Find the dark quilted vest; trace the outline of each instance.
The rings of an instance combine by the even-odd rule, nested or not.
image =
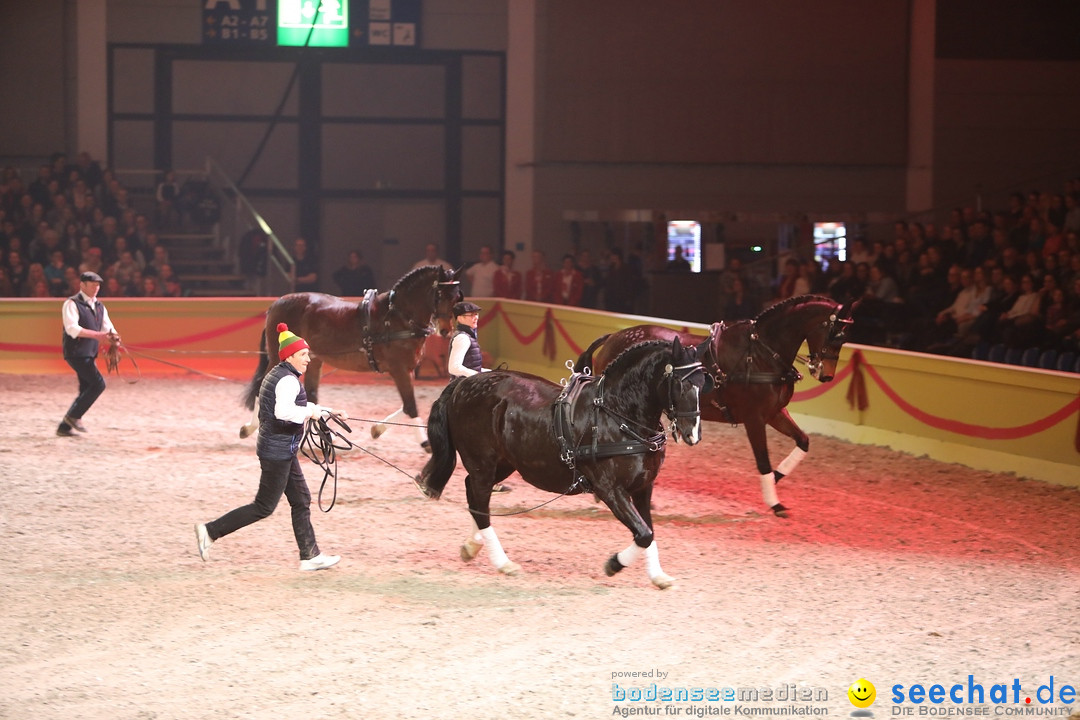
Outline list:
[[[469,339],[470,345],[461,364],[467,368],[479,372],[482,370],[483,361],[481,351],[478,343],[475,329],[459,324],[455,336],[465,334]]]
[[[78,312],[80,326],[91,330],[100,331],[103,325],[104,307],[100,301],[92,308],[79,293],[69,298],[74,302]],[[62,336],[63,358],[97,357],[100,341],[90,338],[73,338],[63,331]]]
[[[271,370],[263,379],[259,395],[259,428],[257,440],[257,457],[270,460],[288,460],[296,454],[303,434],[303,425],[281,420],[275,417],[274,412],[276,395],[275,390],[278,382],[289,373],[299,378],[299,372],[284,360]],[[299,394],[296,399],[296,404],[302,407],[307,405],[306,393],[301,383]]]

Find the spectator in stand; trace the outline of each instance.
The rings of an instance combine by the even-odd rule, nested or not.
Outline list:
[[[981,340],[989,344],[1001,343],[999,320],[1003,314],[1009,310],[1019,296],[1019,286],[1016,280],[999,267],[992,270],[990,296],[988,302],[982,307],[982,311],[972,327],[972,332]]]
[[[65,263],[64,253],[58,249],[53,252],[48,265],[44,268],[44,272],[51,296],[56,297],[63,297],[66,290],[66,286],[64,277],[66,264]]]
[[[797,290],[800,278],[800,266],[797,260],[789,257],[785,262],[783,272],[777,281],[773,294],[773,302],[780,302],[800,294]],[[805,287],[805,280],[803,284]]]
[[[555,303],[567,306],[580,306],[582,296],[584,288],[584,280],[582,275],[575,265],[575,260],[572,254],[568,253],[563,256],[561,270],[556,274],[555,283]]]
[[[494,262],[491,246],[485,245],[480,248],[478,261],[469,266],[465,271],[465,275],[471,285],[469,295],[473,297],[494,297],[494,278],[499,266]]]
[[[28,267],[24,261],[20,250],[12,248],[8,251],[7,266],[8,276],[13,287],[13,296],[22,296],[27,278],[28,274]]]
[[[516,257],[515,253],[510,250],[503,250],[502,261],[493,278],[493,290],[495,297],[514,299],[522,299],[523,282],[521,273],[513,269]]]
[[[22,295],[25,297],[47,297],[48,282],[45,275],[43,266],[39,263],[32,263],[28,266],[26,278],[23,283]],[[44,295],[37,295],[39,282],[44,287],[46,291]]]
[[[125,250],[121,254],[120,259],[110,266],[109,271],[109,275],[114,276],[121,286],[126,285],[130,283],[134,272],[140,269],[138,265],[135,261],[130,251]]]
[[[1080,233],[1080,196],[1076,192],[1065,195],[1064,199],[1065,215],[1063,224],[1063,228],[1066,232],[1070,232]]]
[[[67,286],[65,294],[69,296],[80,291],[80,286],[81,282],[79,272],[75,266],[65,266],[64,275]]]
[[[162,296],[162,288],[155,276],[147,275],[142,278],[142,297],[153,298]]]
[[[1046,231],[1046,235],[1042,249],[1041,254],[1044,260],[1051,257],[1055,257],[1059,251],[1064,245],[1064,237],[1059,224],[1052,220],[1048,219],[1045,224]]]
[[[731,292],[727,294],[727,301],[724,309],[724,313],[721,319],[725,321],[732,321],[752,318],[756,316],[758,309],[746,289],[745,282],[741,276],[735,275],[732,281]]]
[[[583,291],[580,306],[594,309],[599,307],[599,295],[603,285],[603,274],[599,267],[592,263],[590,251],[581,249],[577,257],[577,267],[583,278]]]
[[[541,251],[535,249],[532,253],[532,266],[525,275],[525,299],[537,302],[553,302],[555,291],[555,281],[554,274],[547,266],[545,254]]]
[[[1044,297],[1045,303],[1043,313],[1045,320],[1046,339],[1047,344],[1055,348],[1061,348],[1070,329],[1070,325],[1066,295],[1064,289],[1055,286],[1049,296]]]
[[[169,265],[169,256],[165,247],[161,245],[156,245],[153,251],[152,258],[144,269],[144,273],[160,276],[162,275],[162,269]]]
[[[366,290],[376,288],[373,270],[363,260],[362,253],[358,250],[349,251],[344,265],[340,267],[333,273],[332,278],[338,286],[342,296],[363,296]]]
[[[453,268],[451,264],[445,260],[439,257],[438,246],[433,243],[428,243],[425,247],[425,256],[414,264],[411,269],[415,270],[422,267],[433,265],[438,265],[452,272]]]
[[[96,247],[90,247],[83,256],[83,259],[79,266],[79,273],[91,272],[99,274],[104,270],[104,264],[102,260],[102,252],[100,248]]]
[[[867,246],[865,239],[861,237],[857,237],[853,239],[851,247],[846,259],[856,266],[860,263],[870,263],[874,259]]]
[[[613,247],[609,255],[609,265],[605,280],[604,304],[607,311],[622,313],[633,313],[634,295],[638,290],[633,271],[623,260],[621,250]]]
[[[292,274],[295,292],[318,292],[318,281],[317,262],[309,251],[309,247],[305,238],[299,237],[294,240]]]
[[[849,304],[865,294],[865,285],[859,282],[855,274],[855,265],[850,261],[838,262],[839,272],[827,288],[829,296],[836,301],[845,304]]]
[[[163,180],[158,184],[155,193],[157,226],[164,228],[171,228],[179,223],[179,215],[175,205],[180,193],[180,186],[177,181],[175,171],[169,169],[164,172]]]
[[[674,249],[674,258],[668,262],[665,269],[669,272],[690,272],[692,269],[690,262],[684,256],[682,246],[677,245]]]
[[[15,292],[13,284],[11,283],[9,274],[6,266],[0,265],[0,297],[15,297]]]
[[[101,290],[100,295],[103,297],[120,297],[124,296],[124,287],[114,275],[106,278]]]
[[[164,279],[164,288],[163,297],[184,297],[185,293],[180,280],[174,273]]]
[[[1021,279],[1019,296],[1013,304],[999,319],[1000,336],[1008,347],[1023,348],[1037,344],[1041,337],[1044,326],[1044,320],[1040,311],[1041,294],[1035,289],[1034,278],[1029,274],[1025,274]]]
[[[144,297],[145,290],[144,281],[144,273],[137,271],[132,274],[131,282],[124,287],[124,297]]]

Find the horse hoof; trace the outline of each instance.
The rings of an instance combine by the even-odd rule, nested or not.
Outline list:
[[[427,499],[438,500],[440,496],[434,493],[426,484],[423,480],[421,475],[417,474],[413,478],[414,483],[419,490]]]
[[[521,570],[521,566],[512,561],[508,561],[498,568],[499,572],[505,575],[514,576],[518,574]]]
[[[386,426],[381,424],[376,424],[371,427],[370,432],[373,439],[378,439],[386,430]]]
[[[775,504],[777,505],[770,506],[772,510],[777,517],[785,518],[789,518],[789,509],[784,506],[780,503]]]
[[[476,556],[483,545],[470,538],[461,545],[460,551],[461,559],[466,562],[472,561]]]
[[[651,580],[654,585],[659,589],[663,590],[671,588],[675,583],[675,578],[673,578],[664,573],[659,573],[661,574],[652,577]]]
[[[607,561],[604,566],[604,571],[606,576],[610,577],[621,571],[625,567],[618,559],[617,554],[613,554]]]
[[[248,437],[252,434],[253,430],[250,426],[244,424],[239,431],[239,438],[244,439]]]
[[[429,441],[425,440],[421,444],[422,449],[428,454],[432,453],[431,445]]]

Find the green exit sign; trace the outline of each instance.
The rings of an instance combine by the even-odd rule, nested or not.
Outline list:
[[[278,19],[277,40],[278,46],[341,47],[347,47],[349,43],[349,13],[348,0],[278,0]]]

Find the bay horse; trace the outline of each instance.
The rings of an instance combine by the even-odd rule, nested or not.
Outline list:
[[[489,509],[492,487],[516,470],[526,482],[548,492],[570,495],[591,492],[633,533],[634,543],[607,560],[604,571],[611,577],[644,553],[647,572],[653,585],[664,590],[675,582],[661,568],[653,531],[650,504],[654,480],[664,460],[666,435],[660,423],[662,414],[669,418],[671,435],[693,445],[700,440],[699,393],[707,379],[694,347],[685,347],[677,339],[634,344],[613,360],[601,376],[575,372],[564,387],[525,372],[493,371],[453,380],[433,405],[427,426],[433,453],[415,482],[427,498],[438,499],[455,469],[457,454],[468,473],[464,482],[474,530],[461,547],[461,558],[468,562],[486,545],[490,562],[503,574],[515,575],[521,567],[508,559],[491,525]]]
[[[255,405],[263,378],[275,363],[270,363],[270,354],[276,355],[278,344],[277,324],[284,321],[292,332],[306,340],[310,347],[312,358],[303,379],[309,401],[316,402],[323,364],[344,370],[386,372],[391,376],[402,401],[402,408],[371,428],[372,437],[377,438],[385,431],[387,422],[402,413],[413,419],[419,416],[413,385],[413,374],[421,359],[426,338],[435,331],[437,320],[439,333],[446,337],[453,328],[452,306],[463,298],[457,273],[432,264],[414,269],[398,280],[389,292],[369,291],[359,304],[328,294],[313,292],[290,293],[273,302],[267,311],[265,329],[261,340],[258,366],[243,398],[246,407],[254,411],[251,421],[240,429],[240,437],[245,438],[258,428],[258,415]],[[422,427],[417,427],[422,446],[427,447]]]
[[[854,306],[845,307],[825,296],[805,295],[787,299],[767,308],[750,320],[713,324],[702,362],[714,377],[715,389],[704,397],[701,404],[702,419],[735,425],[743,424],[754,455],[765,503],[778,517],[789,517],[789,509],[779,502],[775,487],[779,480],[792,472],[809,451],[809,437],[793,420],[786,408],[793,394],[795,381],[802,378],[793,365],[797,353],[805,340],[809,353],[806,366],[813,377],[823,383],[832,380]],[[589,366],[594,373],[603,371],[610,361],[630,345],[646,340],[679,338],[685,343],[700,343],[703,337],[654,325],[640,325],[600,337],[580,355],[575,368],[580,371]],[[767,450],[766,424],[795,441],[795,449],[774,469]]]

